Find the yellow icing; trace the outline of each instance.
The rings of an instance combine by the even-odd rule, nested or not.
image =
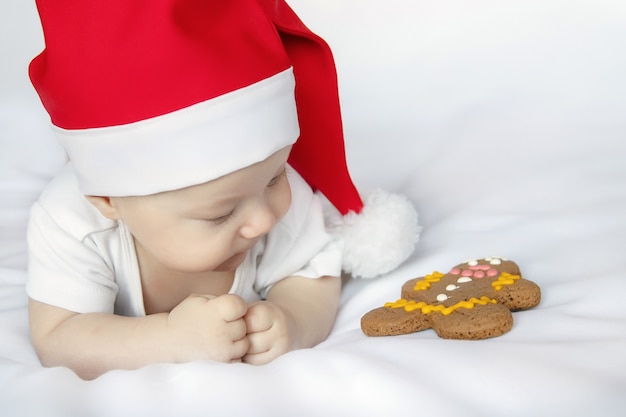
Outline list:
[[[411,312],[420,309],[423,314],[428,314],[434,311],[439,312],[444,315],[448,315],[460,308],[471,309],[478,305],[485,305],[489,303],[496,304],[497,301],[486,296],[482,296],[479,298],[473,297],[466,301],[461,301],[448,307],[441,304],[428,304],[422,301],[418,302],[413,300],[400,299],[394,302],[388,302],[383,305],[389,308],[402,308],[407,312]],[[425,290],[429,288],[432,283],[439,281],[446,275],[435,270],[432,274],[427,275],[422,279],[416,282],[414,288],[415,291]],[[496,290],[500,290],[506,285],[513,285],[522,276],[511,274],[503,271],[498,278],[491,283],[492,287]]]
[[[429,288],[431,284],[431,283],[440,281],[443,276],[444,278],[444,274],[440,272],[436,271],[429,275],[427,275],[421,280],[419,280],[415,283],[414,290],[414,291],[425,290]]]
[[[424,302],[418,302],[411,300],[400,299],[394,302],[389,302],[384,305],[385,307],[394,308],[404,308],[405,311],[410,312],[421,308],[422,314],[428,314],[434,311],[438,311],[444,315],[448,315],[460,308],[472,309],[477,305],[485,305],[489,303],[497,304],[496,300],[483,296],[479,299],[473,297],[466,301],[462,301],[448,307],[446,307],[440,304],[436,305],[428,304]]]
[[[492,282],[491,284],[494,289],[498,291],[502,289],[504,285],[512,285],[516,282],[515,281],[520,279],[521,277],[517,275],[510,274],[506,272],[502,272],[498,279]]]

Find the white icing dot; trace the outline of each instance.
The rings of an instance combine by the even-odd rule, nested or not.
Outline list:
[[[463,283],[470,282],[473,280],[469,277],[460,277],[457,281],[457,283]]]
[[[493,265],[500,265],[501,263],[501,259],[497,258],[493,258],[490,260],[490,264]]]
[[[455,290],[460,287],[453,284],[449,284],[451,285],[447,285],[446,288],[447,291],[451,291]]]
[[[437,301],[442,302],[448,299],[448,296],[444,294],[440,294],[436,297]]]
[[[467,262],[468,265],[473,266],[478,265],[478,261],[476,260],[471,260]]]

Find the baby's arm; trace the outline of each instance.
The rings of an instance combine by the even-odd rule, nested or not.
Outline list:
[[[243,358],[244,362],[258,365],[267,363],[286,352],[293,350],[315,346],[327,337],[334,323],[338,307],[341,288],[341,281],[339,277],[324,277],[317,279],[310,279],[299,277],[289,277],[273,285],[268,293],[266,301],[262,301],[251,305],[245,317],[250,347],[248,352]]]
[[[245,323],[243,319],[247,307],[243,299],[232,294],[216,297],[192,295],[184,300],[169,313],[154,314],[143,317],[126,317],[109,314],[92,313],[80,314],[39,302],[31,299],[29,303],[30,326],[33,343],[43,365],[48,366],[62,365],[73,369],[81,378],[92,379],[110,370],[117,369],[136,369],[151,363],[182,362],[205,359],[229,362],[241,358],[248,349]]]

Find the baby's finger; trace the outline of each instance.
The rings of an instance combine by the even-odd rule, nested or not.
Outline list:
[[[247,337],[243,337],[245,338],[238,340],[233,343],[232,357],[232,361],[243,361],[243,358],[247,353],[249,349],[249,341]]]
[[[259,354],[267,351],[271,349],[272,345],[272,341],[270,336],[266,333],[249,333],[247,337],[249,344],[247,354]]]
[[[273,315],[273,310],[269,306],[264,303],[258,303],[250,306],[244,318],[246,323],[248,333],[252,333],[263,332],[271,328],[274,320]]]
[[[224,321],[228,322],[240,319],[245,315],[247,310],[247,306],[244,300],[240,297],[236,295],[231,294],[227,294],[218,297],[210,301],[216,303],[220,315]]]
[[[228,337],[233,341],[238,341],[246,337],[247,332],[247,327],[245,322],[243,318],[236,320],[229,322],[226,324],[228,331]]]
[[[242,357],[242,362],[247,363],[253,365],[263,365],[269,363],[278,356],[274,354],[272,350],[263,352],[254,354],[249,353]]]

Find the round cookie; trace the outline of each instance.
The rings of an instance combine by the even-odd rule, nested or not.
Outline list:
[[[442,338],[475,340],[498,336],[510,330],[513,324],[512,311],[527,309],[535,306],[540,302],[541,294],[539,287],[533,282],[522,277],[518,265],[511,261],[496,256],[468,261],[458,265],[445,274],[437,272],[407,281],[402,287],[400,299],[373,310],[364,315],[361,320],[361,328],[367,336],[381,336],[406,334],[431,328]]]

